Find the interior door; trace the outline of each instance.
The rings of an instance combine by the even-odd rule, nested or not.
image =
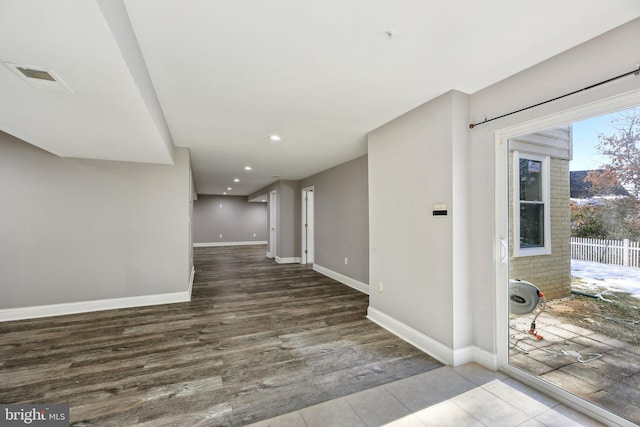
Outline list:
[[[306,192],[306,237],[307,263],[314,263],[314,190],[310,190]]]
[[[277,232],[276,228],[277,218],[277,191],[271,191],[269,199],[269,248],[267,256],[274,259],[277,255]]]

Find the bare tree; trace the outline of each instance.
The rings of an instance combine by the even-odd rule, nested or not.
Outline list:
[[[615,132],[611,135],[600,134],[598,138],[599,142],[597,148],[600,153],[610,159],[609,163],[602,166],[600,171],[591,171],[585,180],[590,181],[594,190],[602,190],[618,185],[623,185],[636,199],[640,194],[640,107],[635,107],[618,113],[618,117],[612,121]]]

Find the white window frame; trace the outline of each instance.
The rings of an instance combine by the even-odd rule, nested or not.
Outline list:
[[[514,250],[514,257],[534,256],[551,254],[551,228],[550,205],[551,201],[550,192],[550,156],[543,156],[527,152],[513,151],[513,206],[514,212],[513,216],[514,226],[513,238]],[[526,159],[541,162],[542,194],[542,200],[544,216],[543,232],[544,246],[523,248],[520,245],[520,171],[519,169],[520,159]]]

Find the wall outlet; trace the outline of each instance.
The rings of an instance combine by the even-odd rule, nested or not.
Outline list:
[[[383,282],[379,282],[378,285],[378,292],[381,293],[382,293],[384,289],[384,285]]]
[[[221,234],[219,234],[219,238],[222,238],[224,236]]]
[[[348,263],[348,259],[346,256],[344,259],[344,264],[347,265]]]
[[[256,233],[253,233],[253,237],[256,237]]]

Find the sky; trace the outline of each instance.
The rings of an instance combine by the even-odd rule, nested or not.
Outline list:
[[[612,135],[615,131],[611,125],[612,120],[618,117],[617,112],[612,113],[573,123],[573,159],[570,163],[570,170],[573,171],[598,169],[602,165],[608,163],[608,158],[600,155],[596,148],[598,144],[598,134]]]

